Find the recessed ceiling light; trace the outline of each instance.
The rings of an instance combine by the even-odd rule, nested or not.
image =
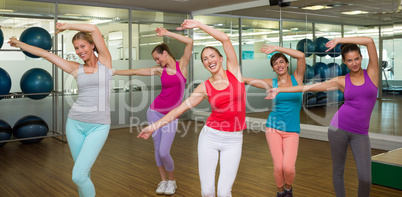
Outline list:
[[[340,12],[343,14],[348,15],[352,15],[365,14],[370,13],[365,11],[360,11],[356,10],[357,11]]]
[[[182,2],[186,2],[190,0],[171,0],[173,1]]]
[[[316,10],[327,9],[332,8],[332,7],[324,5],[314,5],[316,6],[312,6],[302,7],[302,9],[312,10]]]
[[[14,12],[16,10],[4,9],[0,9],[0,12]]]

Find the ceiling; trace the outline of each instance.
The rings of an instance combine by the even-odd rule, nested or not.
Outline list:
[[[124,8],[128,8],[144,10],[151,10],[193,14],[194,16],[199,15],[219,14],[223,15],[249,17],[254,18],[285,19],[290,20],[337,24],[355,25],[357,24],[367,26],[402,23],[401,0],[283,0],[291,3],[289,7],[270,6],[269,0],[112,0],[114,1],[106,0],[35,0],[43,2],[56,2],[66,4],[70,4]],[[332,8],[313,11],[300,8],[312,5],[328,5]],[[366,11],[368,14],[355,15],[351,16],[342,14],[341,12],[355,10]]]

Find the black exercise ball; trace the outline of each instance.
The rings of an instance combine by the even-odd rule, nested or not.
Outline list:
[[[21,35],[20,36],[20,41],[21,41],[30,45],[41,48],[45,50],[50,50],[52,47],[52,40],[51,36],[48,32],[48,31],[40,27],[30,27],[23,31]],[[37,56],[29,53],[25,51],[23,51],[24,54],[32,58],[40,58]]]
[[[35,137],[46,136],[49,130],[48,125],[43,119],[37,116],[33,115],[29,115],[21,118],[16,122],[13,128],[13,135],[17,138],[28,138]],[[35,143],[39,142],[44,138],[38,138],[36,139],[23,140],[20,142],[25,143]]]
[[[12,129],[10,125],[5,121],[1,119],[0,120],[0,141],[5,140],[9,140],[11,138],[12,134]],[[7,142],[2,142],[4,143],[0,143],[0,147],[4,146]]]
[[[24,94],[44,93],[45,94],[37,95],[27,95],[29,98],[37,100],[42,99],[48,96],[53,89],[53,79],[51,75],[45,70],[40,68],[34,68],[25,72],[23,76],[21,77],[20,86],[21,89]]]

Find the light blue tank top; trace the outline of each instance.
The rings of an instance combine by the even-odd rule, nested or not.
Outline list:
[[[276,129],[282,131],[289,132],[293,132],[300,133],[300,113],[302,101],[302,92],[292,93],[288,93],[282,92],[277,95],[273,101],[274,103],[272,112],[269,115],[266,123],[266,127]],[[292,85],[297,86],[298,84],[294,76],[291,74]],[[276,88],[278,87],[277,79],[273,79],[273,87]]]
[[[85,73],[82,64],[79,67],[76,79],[78,87],[78,97],[71,108],[69,112],[68,117],[75,120],[88,123],[105,124],[111,124],[110,115],[110,102],[111,82],[113,74],[113,71],[106,67],[100,62],[98,60],[98,69],[96,73],[90,74]]]

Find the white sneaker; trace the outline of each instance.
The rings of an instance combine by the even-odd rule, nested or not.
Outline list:
[[[176,181],[169,180],[166,187],[165,192],[164,194],[167,195],[171,195],[175,194],[175,190],[177,189]]]
[[[156,190],[156,194],[165,194],[165,192],[168,182],[166,181],[161,181],[158,185],[157,189]]]

